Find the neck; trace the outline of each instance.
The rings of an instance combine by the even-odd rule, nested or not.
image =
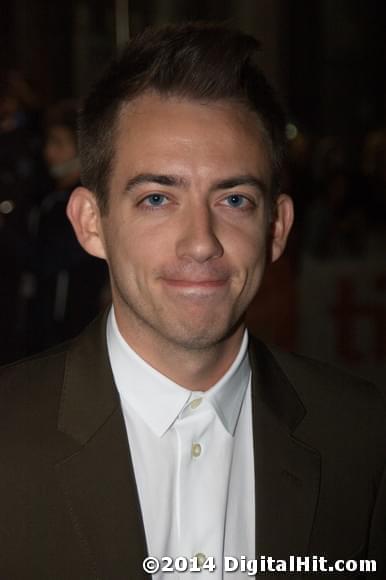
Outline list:
[[[115,308],[115,315],[118,328],[126,343],[142,358],[155,369],[176,383],[192,391],[206,391],[219,381],[233,363],[240,349],[245,327],[241,325],[228,337],[204,349],[189,349],[182,347],[171,341],[157,335],[153,331],[147,332],[143,325],[131,325],[129,329],[119,311]]]

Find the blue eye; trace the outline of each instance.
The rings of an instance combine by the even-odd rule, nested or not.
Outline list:
[[[237,208],[242,207],[245,203],[247,201],[246,198],[240,195],[236,194],[233,194],[227,197],[230,206]]]
[[[163,205],[163,203],[166,199],[167,198],[163,195],[159,194],[152,194],[145,198],[144,202],[147,202],[147,204],[153,207],[157,207]]]

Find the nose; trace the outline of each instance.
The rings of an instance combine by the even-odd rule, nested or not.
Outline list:
[[[209,207],[201,206],[199,207],[190,207],[185,221],[182,225],[181,234],[177,242],[176,252],[178,257],[193,260],[199,263],[203,263],[212,259],[221,257],[223,254],[223,248],[215,232],[213,216],[211,216]]]

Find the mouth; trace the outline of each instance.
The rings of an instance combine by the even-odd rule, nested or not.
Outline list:
[[[210,278],[202,279],[187,279],[164,278],[163,280],[165,291],[170,292],[173,300],[177,299],[199,300],[197,301],[212,299],[219,300],[228,290],[229,282],[229,278],[218,278],[214,279]]]
[[[184,279],[163,279],[167,284],[172,286],[184,288],[215,288],[223,286],[227,283],[227,279],[205,279],[201,280],[195,279],[190,280]]]

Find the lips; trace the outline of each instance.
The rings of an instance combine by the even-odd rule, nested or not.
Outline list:
[[[182,287],[214,287],[221,286],[225,284],[227,280],[225,279],[205,279],[201,280],[195,279],[165,279],[165,282],[171,285]]]

